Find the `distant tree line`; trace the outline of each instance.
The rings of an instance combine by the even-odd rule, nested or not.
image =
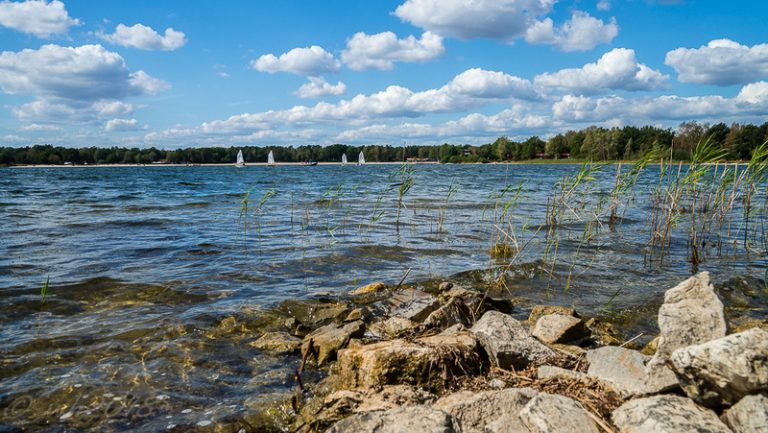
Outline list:
[[[150,164],[155,163],[178,164],[233,163],[239,150],[243,151],[246,162],[266,162],[268,153],[272,151],[277,162],[301,162],[305,161],[338,162],[345,153],[351,163],[356,162],[359,152],[363,151],[367,161],[382,162],[394,162],[409,158],[438,161],[445,163],[519,161],[537,159],[588,159],[596,161],[619,160],[631,160],[653,148],[659,148],[676,160],[688,160],[697,143],[708,138],[717,146],[728,151],[728,158],[732,160],[748,160],[754,149],[768,139],[768,121],[759,126],[721,123],[712,125],[686,121],[676,130],[651,126],[637,127],[631,126],[608,128],[592,126],[582,130],[558,134],[545,141],[535,135],[520,143],[503,136],[490,143],[479,145],[444,144],[433,146],[395,146],[385,145],[351,146],[340,144],[325,146],[313,145],[293,146],[184,148],[175,150],[164,150],[153,148],[103,148],[97,147],[75,148],[38,145],[27,147],[0,147],[0,165],[53,164]]]

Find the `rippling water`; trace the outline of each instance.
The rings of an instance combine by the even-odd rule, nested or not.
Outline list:
[[[526,248],[508,274],[506,295],[525,297],[529,304],[543,302],[573,305],[583,313],[594,314],[610,309],[654,309],[665,289],[692,273],[683,234],[674,235],[672,253],[663,263],[645,263],[643,250],[648,240],[649,191],[658,179],[658,167],[651,167],[640,179],[622,224],[615,230],[597,226],[589,243],[579,242],[585,226],[574,220],[564,231],[554,278],[548,278],[549,263],[542,260],[545,243],[539,225],[544,222],[547,199],[558,179],[580,168],[568,165],[425,165],[414,168],[415,184],[405,197],[400,224],[396,224],[398,165],[298,167],[160,167],[0,169],[0,411],[0,430],[64,431],[71,428],[107,431],[210,430],[218,426],[249,429],[262,402],[285,397],[293,385],[292,373],[299,359],[267,355],[248,345],[264,330],[274,328],[297,298],[330,303],[358,285],[380,279],[395,285],[409,268],[408,282],[419,284],[452,276],[468,284],[490,285],[500,263],[488,254],[499,233],[494,221],[509,193],[499,204],[492,197],[506,186],[523,184],[521,197],[512,213],[517,238]],[[701,267],[721,283],[737,276],[762,278],[766,265],[764,249],[750,254],[724,251],[707,255]],[[577,205],[594,206],[613,183],[614,168],[606,168]],[[46,278],[51,282],[44,303],[39,292]],[[569,272],[573,279],[566,291],[564,282]],[[459,189],[447,199],[451,184]],[[249,191],[245,216],[242,200]]]

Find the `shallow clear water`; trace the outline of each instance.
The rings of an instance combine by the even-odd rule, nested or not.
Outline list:
[[[648,240],[649,192],[658,179],[658,167],[650,167],[638,182],[623,222],[613,230],[595,225],[590,242],[581,242],[585,224],[574,217],[562,231],[554,277],[548,278],[549,262],[542,259],[546,244],[543,228],[548,198],[559,178],[579,171],[576,165],[419,165],[414,169],[415,183],[405,198],[399,226],[395,221],[400,166],[390,165],[347,166],[62,168],[58,169],[0,169],[0,412],[0,430],[16,428],[45,431],[85,428],[108,431],[186,429],[209,430],[220,424],[248,428],[250,415],[261,402],[283,396],[293,387],[293,371],[300,359],[267,355],[247,345],[270,327],[271,313],[288,299],[335,299],[355,287],[379,279],[395,285],[409,268],[408,283],[453,277],[467,284],[491,285],[502,262],[488,254],[502,230],[512,231],[524,249],[507,276],[507,289],[501,295],[527,298],[529,304],[542,302],[572,305],[587,315],[613,310],[655,309],[664,291],[693,272],[687,253],[684,220],[673,235],[671,254],[662,262],[646,263],[643,252]],[[699,269],[710,271],[717,283],[739,276],[764,277],[766,252],[758,246],[748,255],[742,249],[709,251]],[[610,190],[616,169],[608,166],[572,204],[580,209],[595,207],[601,195]],[[496,220],[511,192],[498,201],[492,197],[506,186],[523,183],[522,194],[511,211],[513,226]],[[48,277],[50,282],[45,302],[41,302],[41,286]],[[243,196],[249,190],[248,207],[243,217]],[[459,189],[447,200],[451,183]],[[276,193],[260,204],[268,190]]]

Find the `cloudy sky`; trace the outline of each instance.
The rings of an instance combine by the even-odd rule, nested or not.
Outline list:
[[[0,145],[20,146],[39,143],[73,146],[177,147],[288,144],[382,144],[485,143],[503,134],[512,137],[545,136],[590,125],[658,125],[674,127],[687,120],[763,123],[768,117],[768,1],[672,0],[370,0],[178,1],[0,1]]]

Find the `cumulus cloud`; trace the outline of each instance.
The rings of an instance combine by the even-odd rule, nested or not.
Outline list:
[[[556,45],[561,50],[566,52],[581,51],[588,51],[601,44],[609,43],[618,35],[618,25],[613,17],[608,24],[582,11],[575,11],[570,19],[559,28],[555,28],[551,18],[546,18],[531,25],[527,30],[525,36],[526,42],[533,44],[545,44]]]
[[[760,44],[749,47],[728,39],[711,40],[708,44],[697,49],[679,48],[666,53],[665,63],[675,69],[678,74],[678,80],[684,83],[711,84],[722,86],[747,83],[768,77],[768,44]]]
[[[442,37],[428,31],[423,33],[419,40],[412,35],[400,40],[393,32],[386,32],[370,35],[360,32],[347,41],[347,48],[341,53],[341,61],[350,68],[357,71],[369,69],[391,70],[396,62],[425,62],[440,57],[445,51]]]
[[[139,23],[129,27],[123,24],[118,24],[113,34],[96,33],[100,38],[108,42],[122,46],[152,51],[173,51],[185,45],[187,41],[184,33],[169,27],[165,31],[163,36],[150,27]]]
[[[49,2],[42,0],[29,0],[22,2],[16,2],[4,1],[0,2],[0,25],[17,31],[34,35],[40,38],[47,38],[54,34],[58,35],[67,34],[69,27],[81,25],[80,20],[69,17],[64,5],[60,0]]]
[[[146,126],[139,125],[138,121],[135,119],[128,119],[114,118],[116,119],[111,119],[106,122],[104,128],[105,132],[125,132],[136,131],[146,129]]]
[[[610,0],[599,0],[596,6],[597,9],[601,11],[608,11],[610,10],[612,5],[611,4]]]
[[[597,62],[587,64],[580,68],[565,69],[552,73],[545,73],[535,77],[534,82],[537,86],[559,89],[585,94],[599,93],[607,89],[618,90],[639,91],[643,90],[650,91],[664,87],[669,76],[637,62],[634,50],[622,48],[616,48],[604,54]]]
[[[346,85],[340,81],[334,85],[327,82],[324,79],[315,77],[309,77],[309,82],[304,84],[295,92],[296,96],[306,99],[313,98],[317,98],[325,96],[338,96],[346,93]]]
[[[416,26],[443,36],[455,37],[460,39],[489,38],[509,43],[524,34],[531,23],[550,12],[556,0],[407,0],[393,12],[398,17]]]
[[[302,76],[308,76],[317,77],[327,73],[337,72],[342,64],[331,54],[319,46],[314,45],[306,48],[295,48],[287,52],[282,54],[278,57],[272,54],[263,55],[256,59],[251,61],[251,67],[256,70],[269,73],[286,72]]]
[[[168,84],[141,71],[131,72],[120,55],[105,49],[100,45],[87,45],[76,47],[65,47],[51,44],[42,46],[39,50],[27,49],[18,52],[6,51],[0,53],[0,90],[7,94],[32,96],[37,99],[14,109],[14,113],[21,119],[30,121],[63,120],[86,121],[107,117],[116,117],[131,112],[134,107],[121,101],[127,97],[154,94],[168,88]]]
[[[616,119],[628,119],[650,121],[689,120],[690,119],[722,119],[737,116],[763,116],[768,114],[768,82],[758,82],[743,87],[740,93],[735,98],[725,98],[718,95],[682,97],[672,95],[653,98],[628,99],[616,96],[597,98],[567,95],[553,105],[552,112],[555,119],[571,122],[600,122]]]

